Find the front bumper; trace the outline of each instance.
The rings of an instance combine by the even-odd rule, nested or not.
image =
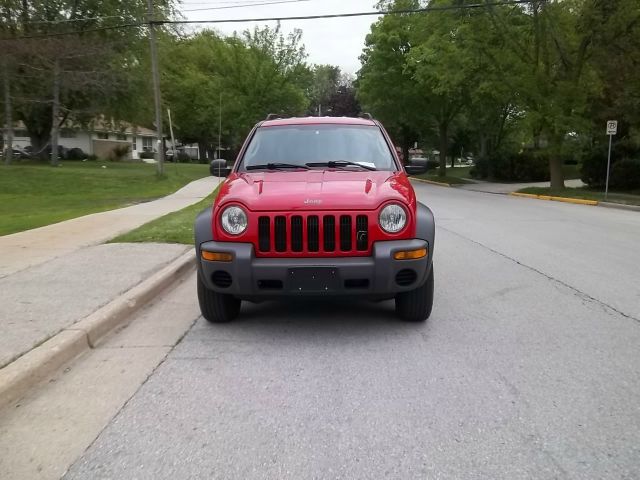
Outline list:
[[[259,258],[255,256],[253,244],[209,241],[201,244],[197,252],[199,274],[207,287],[216,292],[229,294],[246,299],[286,296],[325,295],[360,295],[372,297],[389,298],[400,292],[412,290],[423,284],[431,267],[432,252],[427,242],[419,239],[374,242],[372,255],[368,257],[304,258]],[[428,256],[413,260],[394,260],[393,253],[403,250],[414,250],[428,248]],[[209,261],[202,259],[201,251],[233,254],[233,260],[229,262]]]

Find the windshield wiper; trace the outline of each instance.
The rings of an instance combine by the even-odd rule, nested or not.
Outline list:
[[[309,170],[309,167],[305,165],[292,164],[286,163],[266,163],[268,164],[250,165],[245,167],[246,171],[253,170],[266,169],[270,170],[285,169],[292,169],[296,168],[305,169]]]
[[[343,160],[338,160],[336,161],[320,162],[308,163],[304,164],[308,167],[320,167],[337,168],[349,166],[356,166],[372,171],[378,170],[374,167],[354,162]]]

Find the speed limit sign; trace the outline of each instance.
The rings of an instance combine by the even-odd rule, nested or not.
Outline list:
[[[609,135],[615,135],[617,134],[617,130],[618,122],[615,120],[611,120],[607,121],[607,128],[606,126],[607,131],[606,134]]]

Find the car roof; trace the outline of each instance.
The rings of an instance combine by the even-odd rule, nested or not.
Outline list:
[[[293,117],[289,118],[283,118],[263,121],[260,125],[262,127],[270,127],[292,125],[315,125],[322,124],[345,125],[355,125],[374,126],[377,124],[372,120],[363,118],[345,117]]]

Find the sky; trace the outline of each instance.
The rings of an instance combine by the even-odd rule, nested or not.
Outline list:
[[[371,24],[377,20],[377,16],[328,19],[287,21],[281,22],[282,31],[286,34],[297,28],[304,30],[302,40],[306,48],[309,64],[329,64],[339,66],[343,72],[355,75],[360,66],[359,57],[364,46],[365,36],[369,33]],[[181,10],[188,20],[272,17],[312,15],[374,11],[377,0],[299,0],[288,3],[214,10],[187,11],[212,7],[224,7],[255,3],[264,3],[277,0],[182,0]],[[256,25],[266,25],[275,26],[277,22],[214,24],[213,28],[225,34],[231,34],[235,31],[242,31],[248,28],[252,29]],[[207,25],[198,25],[194,28],[201,28]]]

